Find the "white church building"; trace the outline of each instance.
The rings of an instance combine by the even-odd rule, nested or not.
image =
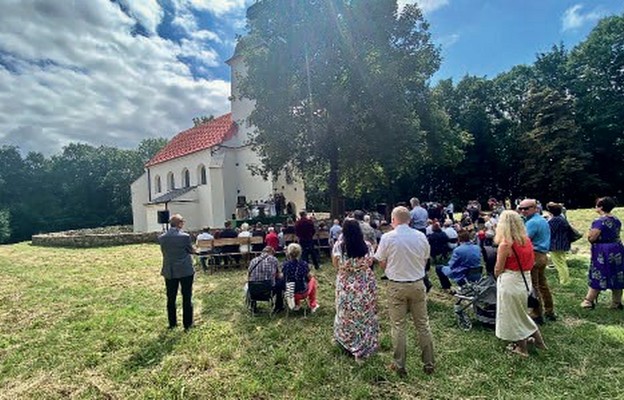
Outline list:
[[[247,120],[254,107],[254,101],[241,98],[238,88],[238,82],[245,73],[244,59],[236,54],[227,62],[231,68],[231,112],[206,123],[178,133],[170,142],[145,165],[145,172],[131,186],[134,232],[149,232],[162,230],[162,225],[158,220],[159,211],[167,210],[170,214],[179,213],[185,217],[185,230],[200,230],[203,226],[222,227],[225,221],[233,219],[241,209],[240,204],[266,204],[269,199],[283,196],[285,204],[290,212],[295,213],[305,208],[305,192],[301,178],[287,181],[283,175],[265,180],[260,176],[252,174],[248,165],[260,165],[260,160],[249,144],[250,136],[255,129]]]

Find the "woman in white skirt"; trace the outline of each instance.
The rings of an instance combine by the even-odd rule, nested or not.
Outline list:
[[[496,231],[495,242],[498,243],[498,248],[495,272],[497,279],[497,290],[496,335],[500,339],[511,342],[507,349],[523,357],[528,357],[527,343],[533,343],[538,349],[547,349],[538,327],[528,314],[527,303],[528,294],[527,287],[531,290],[531,280],[530,271],[533,267],[534,261],[533,247],[521,218],[515,211],[504,211],[500,216]]]

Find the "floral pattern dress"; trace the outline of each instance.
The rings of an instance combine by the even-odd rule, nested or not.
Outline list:
[[[600,235],[597,241],[591,245],[591,262],[589,272],[588,282],[590,287],[597,290],[614,289],[624,289],[624,247],[620,238],[621,223],[615,216],[604,216],[595,220],[592,224],[592,229],[597,229],[601,231]]]
[[[336,281],[336,313],[334,323],[334,338],[338,343],[358,359],[363,359],[375,353],[379,345],[379,324],[377,314],[377,283],[371,267],[373,261],[372,252],[362,258],[347,258],[342,251],[342,242],[338,241],[334,246],[333,255],[339,257],[339,266]]]

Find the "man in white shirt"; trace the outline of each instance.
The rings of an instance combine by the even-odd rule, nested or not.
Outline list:
[[[208,258],[207,256],[212,249],[210,248],[205,248],[199,247],[199,241],[212,240],[215,238],[211,235],[210,231],[210,227],[202,227],[202,232],[197,236],[196,241],[197,251],[199,255],[199,260],[203,271],[207,271],[206,259]]]
[[[434,373],[435,363],[434,358],[433,341],[428,319],[426,290],[424,282],[426,262],[430,255],[430,247],[426,237],[423,233],[409,227],[411,217],[408,209],[401,206],[393,209],[391,223],[394,229],[383,235],[380,242],[375,255],[388,278],[388,306],[392,329],[391,333],[394,347],[394,362],[388,367],[402,376],[406,375],[406,315],[410,313],[417,331],[421,355],[424,365],[424,373],[429,374]]]

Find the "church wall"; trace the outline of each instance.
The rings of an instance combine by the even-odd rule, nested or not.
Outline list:
[[[207,169],[211,161],[211,155],[210,150],[204,150],[186,156],[175,159],[159,164],[150,167],[150,176],[152,181],[151,185],[152,195],[152,200],[168,192],[168,186],[167,177],[170,171],[174,174],[175,188],[179,188],[183,187],[183,169],[188,168],[190,175],[190,186],[195,186],[199,184],[198,166],[202,163]],[[162,192],[156,192],[156,185],[153,183],[157,174],[161,179]]]
[[[143,173],[136,181],[131,184],[131,196],[133,219],[133,228],[134,232],[143,232],[147,230],[147,220],[146,211],[144,205],[148,200],[148,194],[147,173]]]

